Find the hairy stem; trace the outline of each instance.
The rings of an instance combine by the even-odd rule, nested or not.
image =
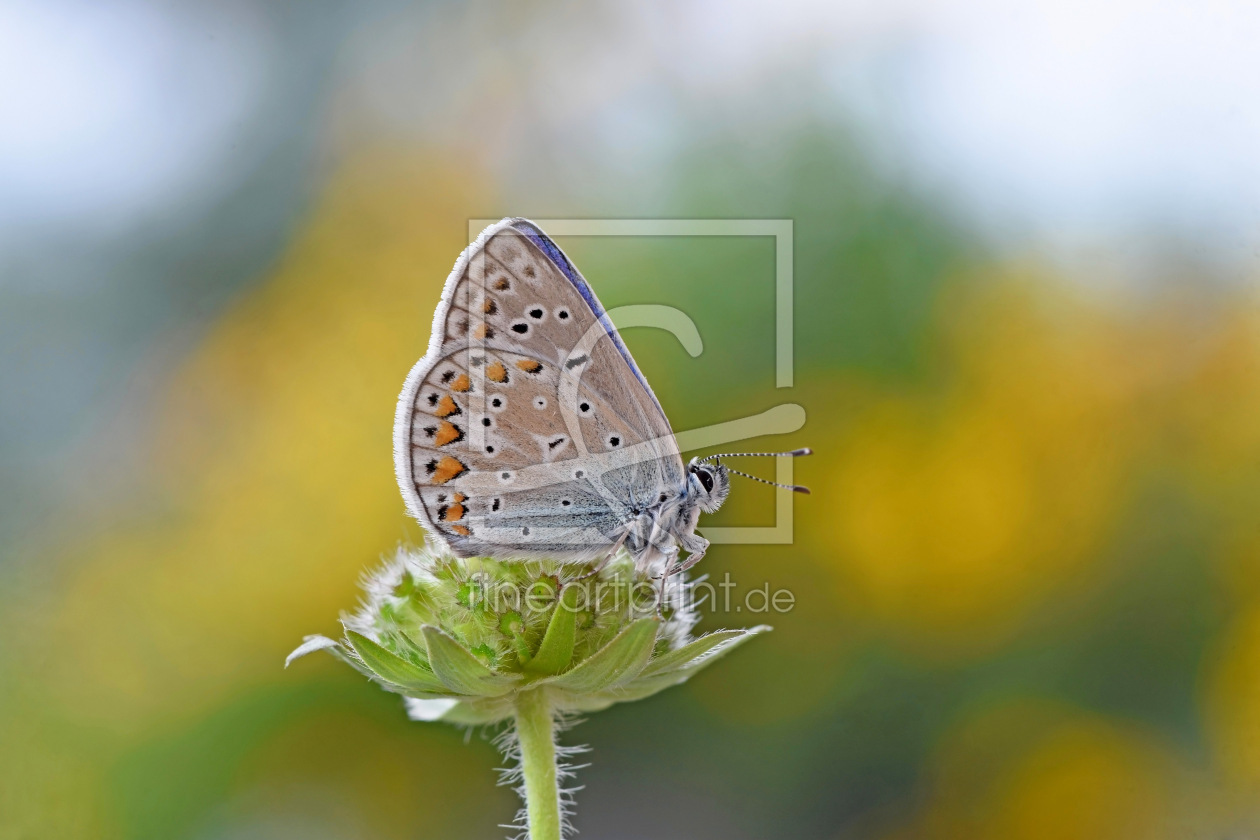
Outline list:
[[[524,692],[518,696],[515,715],[524,781],[529,840],[561,840],[561,814],[555,739],[555,717],[544,688]]]

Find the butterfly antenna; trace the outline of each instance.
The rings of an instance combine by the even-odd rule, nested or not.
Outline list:
[[[808,495],[810,491],[807,487],[799,485],[790,485],[782,484],[765,479],[727,467],[728,472],[756,481],[777,487],[790,490]]]
[[[786,452],[723,453],[711,455],[701,459],[701,463],[722,458],[743,456],[748,457],[796,457],[814,454],[811,448],[802,448]]]

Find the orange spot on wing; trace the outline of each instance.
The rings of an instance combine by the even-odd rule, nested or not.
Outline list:
[[[434,440],[437,446],[442,446],[463,439],[463,432],[458,427],[447,421],[442,421],[440,426],[435,435]]]
[[[481,323],[476,326],[473,331],[473,337],[478,340],[484,340],[488,338],[492,338],[494,334],[492,329],[484,323]]]
[[[452,505],[443,505],[438,508],[437,513],[437,517],[439,521],[457,521],[462,519],[466,513],[466,508],[462,505],[457,503]]]
[[[453,391],[460,392],[468,392],[471,388],[471,383],[468,376],[465,374],[461,374],[454,379],[450,386]]]
[[[483,304],[483,312],[487,314],[494,314],[497,310],[497,304],[493,299],[487,298]]]
[[[486,371],[486,376],[492,381],[502,383],[507,381],[507,373],[503,364],[497,361],[487,366]]]
[[[444,456],[436,465],[432,473],[432,479],[435,484],[443,484],[457,477],[467,471],[467,467],[457,459],[450,456]]]
[[[468,528],[458,525],[453,525],[451,529],[462,536],[470,536],[471,532]]]
[[[452,415],[462,413],[459,407],[449,395],[443,395],[438,402],[436,408],[437,416],[445,418]]]
[[[531,359],[521,359],[516,362],[516,366],[523,371],[531,374],[538,373],[542,368],[541,362]]]
[[[461,504],[468,499],[464,494],[458,492],[454,493],[453,501],[457,504]]]

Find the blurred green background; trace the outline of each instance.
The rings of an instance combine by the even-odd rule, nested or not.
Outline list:
[[[665,333],[632,330],[626,338],[678,430],[736,418],[788,401],[808,410],[802,433],[750,444],[815,448],[795,474],[814,494],[797,500],[793,546],[714,546],[702,570],[796,593],[796,609],[771,618],[776,630],[679,689],[594,716],[564,739],[593,745],[575,822],[585,838],[880,839],[1240,838],[1260,833],[1260,242],[1260,15],[1237,4],[958,3],[729,5],[713,3],[114,2],[3,0],[0,24],[0,838],[487,838],[518,806],[491,771],[502,762],[482,736],[406,720],[399,702],[327,658],[280,666],[305,633],[334,634],[363,571],[420,531],[405,515],[392,473],[391,428],[396,391],[427,343],[431,313],[472,218],[791,218],[795,223],[796,385],[775,390],[772,239],[561,239],[607,305],[665,302],[690,314],[706,342],[694,361]],[[712,524],[770,524],[773,493],[744,481]],[[754,624],[760,616],[707,615],[703,628]]]

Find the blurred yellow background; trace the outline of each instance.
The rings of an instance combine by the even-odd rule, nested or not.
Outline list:
[[[1235,838],[1260,832],[1260,186],[1259,14],[1233,6],[1018,4],[813,5],[530,4],[14,2],[0,9],[0,373],[0,838],[487,838],[514,815],[515,797],[494,783],[501,760],[483,737],[405,720],[401,704],[328,658],[280,666],[305,633],[334,634],[363,571],[421,531],[405,515],[392,472],[391,426],[398,387],[427,344],[432,311],[473,218],[788,218],[794,220],[795,386],[775,390],[772,239],[559,237],[606,305],[666,303],[696,320],[706,351],[693,361],[664,332],[628,331],[626,339],[678,431],[745,416],[787,401],[806,407],[804,431],[747,446],[813,446],[795,474],[814,494],[796,499],[793,546],[714,546],[700,571],[795,592],[795,609],[769,618],[777,629],[683,687],[594,716],[564,739],[594,745],[575,822],[586,838],[863,839]],[[714,525],[770,525],[774,494],[740,478]],[[701,629],[758,624],[765,616],[707,614]]]

